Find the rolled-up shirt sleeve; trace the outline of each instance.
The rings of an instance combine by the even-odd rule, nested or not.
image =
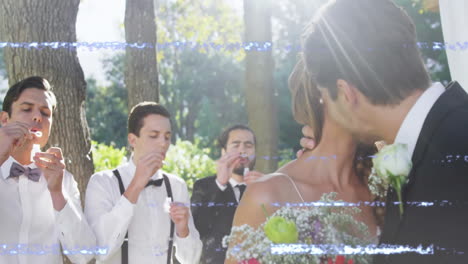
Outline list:
[[[189,221],[188,223],[189,233],[187,237],[181,238],[177,236],[175,231],[174,237],[175,245],[177,249],[176,254],[177,259],[182,263],[198,263],[201,256],[202,246],[202,242],[200,239],[199,233],[195,227],[193,217],[191,213],[190,206],[190,201],[186,185],[184,183],[177,187],[180,187],[179,194],[180,194],[179,199],[175,199],[176,201],[180,201],[189,207]]]
[[[90,227],[84,214],[81,205],[80,194],[77,183],[74,179],[72,174],[66,171],[64,175],[63,184],[63,191],[66,201],[66,205],[59,211],[55,211],[55,218],[58,237],[63,249],[64,254],[74,263],[86,263],[94,258],[96,250],[96,239],[94,233]]]
[[[130,223],[132,219],[135,207],[125,196],[121,195],[116,203],[112,197],[113,191],[109,188],[115,188],[118,190],[117,180],[106,174],[108,172],[101,172],[92,176],[90,180],[86,191],[85,214],[97,239],[97,244],[100,249],[100,253],[96,255],[97,259],[102,261],[106,260],[117,253],[123,243]]]

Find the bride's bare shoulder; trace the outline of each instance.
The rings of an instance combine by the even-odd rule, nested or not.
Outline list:
[[[246,190],[246,194],[251,195],[255,200],[261,197],[264,199],[268,199],[269,196],[276,196],[274,195],[282,184],[283,180],[280,174],[274,173],[270,173],[272,174],[267,174],[258,179],[250,184],[248,186]]]
[[[290,188],[285,188],[285,186],[291,186],[291,178],[294,180],[296,174],[299,169],[297,162],[294,160],[279,168],[276,172],[265,175],[249,185],[246,191],[251,199],[258,199],[263,201],[276,200],[287,194],[287,190]]]
[[[290,181],[287,177],[292,175],[289,173],[293,173],[295,172],[297,168],[297,164],[296,160],[293,160],[279,168],[276,172],[264,175],[264,176],[256,180],[255,183],[259,188],[262,187],[269,187],[269,188],[277,186],[279,187],[283,186],[284,183]]]
[[[257,191],[274,192],[279,188],[284,187],[284,183],[288,180],[283,173],[282,173],[274,172],[276,173],[267,174],[262,177],[258,179],[253,183],[251,185],[251,189],[255,189]]]
[[[274,173],[267,174],[260,178],[255,181],[255,183],[257,183],[265,185],[273,185],[278,183],[278,181],[282,181],[284,177],[285,176],[281,173],[276,172]]]

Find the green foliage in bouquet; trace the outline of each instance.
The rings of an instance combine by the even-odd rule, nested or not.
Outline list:
[[[344,245],[357,248],[371,245],[375,243],[370,237],[367,227],[364,223],[356,221],[353,216],[361,210],[355,207],[321,206],[311,206],[306,203],[301,206],[294,207],[286,206],[282,207],[269,217],[266,222],[255,229],[248,225],[244,225],[232,228],[230,236],[226,236],[223,240],[223,244],[226,248],[230,243],[236,245],[227,251],[227,255],[241,262],[247,260],[254,259],[261,263],[297,263],[320,264],[325,260],[329,258],[335,259],[340,254],[338,249]],[[273,219],[281,219],[281,222],[290,221],[294,223],[298,233],[297,243],[276,244],[268,233],[272,231],[271,221],[279,221]],[[370,263],[372,256],[361,254],[346,256],[353,263],[365,264]],[[336,202],[336,192],[322,195],[320,202],[327,203]],[[274,254],[271,249],[275,246],[281,246],[292,251],[281,254]],[[314,247],[325,250],[325,254],[316,253]]]
[[[113,146],[109,146],[103,143],[99,143],[95,141],[92,141],[92,145],[93,161],[96,172],[106,170],[114,169],[126,159],[127,151],[126,153],[125,147],[118,149]]]
[[[191,194],[194,182],[198,179],[214,175],[216,172],[215,163],[209,156],[209,149],[200,149],[194,144],[188,141],[177,140],[176,144],[171,146],[166,156],[165,165],[163,166],[163,170],[183,178]]]

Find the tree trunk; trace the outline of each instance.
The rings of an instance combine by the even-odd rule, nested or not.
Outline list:
[[[130,45],[136,43],[146,43],[147,45],[139,48],[126,46],[125,84],[128,92],[128,102],[129,110],[135,105],[143,101],[154,101],[159,102],[158,77],[156,54],[156,26],[153,0],[127,0],[125,14],[125,32],[126,42]]]
[[[46,78],[52,86],[58,102],[56,111],[54,112],[52,130],[47,147],[52,146],[57,146],[61,148],[65,158],[66,168],[74,175],[81,193],[82,202],[84,200],[85,188],[90,177],[95,172],[90,151],[91,147],[90,137],[85,115],[84,105],[86,92],[86,84],[83,72],[78,60],[76,49],[64,47],[54,48],[48,47],[41,49],[21,47],[17,48],[7,47],[4,54],[10,85],[30,76],[37,75]],[[1,0],[0,5],[0,32],[1,40],[7,42],[25,43],[36,42],[76,42],[76,19],[80,0],[43,0],[39,1],[33,0]]]
[[[73,174],[78,184],[83,204],[87,182],[94,171],[92,159],[90,137],[85,115],[84,105],[86,92],[86,84],[83,73],[77,57],[76,49],[70,48],[46,48],[39,50],[34,48],[28,49],[23,47],[15,48],[7,47],[4,56],[10,86],[19,81],[30,76],[37,75],[46,78],[50,83],[57,98],[57,108],[54,113],[52,129],[47,148],[51,146],[59,146],[63,152],[67,169]],[[33,0],[1,0],[0,5],[0,40],[4,42],[28,43],[33,42],[76,42],[76,19],[80,0],[43,0],[39,1]],[[64,256],[64,264],[70,262]]]
[[[273,85],[273,61],[271,47],[262,45],[267,42],[271,43],[272,39],[271,34],[271,0],[244,0],[245,43],[258,42],[258,46],[253,45],[250,51],[246,49],[246,85],[245,85],[247,112],[250,126],[256,134],[257,140],[256,150],[257,156],[257,164],[256,169],[266,173],[270,173],[276,170],[278,161],[277,157],[278,125],[274,92]]]

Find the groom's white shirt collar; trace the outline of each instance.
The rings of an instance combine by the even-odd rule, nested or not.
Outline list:
[[[438,99],[445,91],[445,87],[440,83],[436,82],[421,95],[406,116],[401,125],[394,141],[394,143],[400,143],[407,144],[408,150],[411,158],[413,155],[414,150],[423,125],[426,118],[430,110]]]

